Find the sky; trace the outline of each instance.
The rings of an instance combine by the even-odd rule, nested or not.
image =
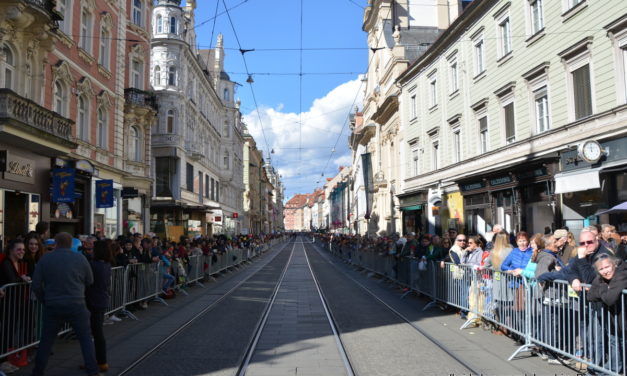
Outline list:
[[[333,177],[341,166],[350,165],[348,118],[357,105],[361,110],[363,93],[361,77],[366,72],[368,55],[366,33],[361,30],[366,0],[199,0],[195,14],[197,41],[200,48],[214,48],[218,33],[224,34],[225,70],[239,86],[236,95],[240,100],[243,119],[265,157],[269,155],[284,184],[286,200],[299,193],[309,193],[318,187],[322,187],[327,177]],[[255,82],[249,85],[247,71]],[[255,51],[241,53],[239,49]]]

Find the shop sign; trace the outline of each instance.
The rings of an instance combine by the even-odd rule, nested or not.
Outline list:
[[[139,196],[138,190],[136,188],[132,187],[123,187],[121,191],[121,197],[124,198],[135,198]]]
[[[0,168],[4,173],[4,179],[26,183],[33,184],[34,182],[34,172],[35,162],[32,160],[12,155],[6,150],[0,151]]]
[[[425,192],[419,192],[421,193],[414,194],[409,196],[399,197],[399,202],[400,206],[408,206],[427,201],[427,198]]]
[[[96,185],[96,208],[110,208],[114,206],[113,197],[113,180],[100,180],[95,183]]]
[[[94,173],[94,167],[89,161],[85,160],[78,160],[76,161],[75,162],[75,168],[80,171],[93,175]]]
[[[482,181],[479,182],[466,184],[460,184],[460,188],[463,192],[475,190],[480,189],[485,187],[485,183]]]
[[[238,214],[239,213],[235,212],[232,214],[232,218],[236,219],[237,217],[238,219]]]
[[[507,175],[505,176],[499,177],[490,179],[490,186],[497,186],[507,184],[512,182],[513,180],[511,176]]]
[[[74,190],[75,182],[75,170],[72,168],[55,168],[52,173],[52,202],[63,203],[70,203],[75,201],[75,194]]]
[[[548,173],[546,167],[541,167],[536,169],[530,170],[517,174],[518,180],[521,181],[526,179],[530,179],[534,178],[548,175]]]

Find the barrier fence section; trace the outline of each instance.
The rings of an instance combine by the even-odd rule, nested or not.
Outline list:
[[[42,328],[43,306],[35,298],[29,282],[8,284],[0,287],[4,293],[4,297],[0,297],[0,358],[20,356],[22,351],[38,344]],[[166,273],[171,273],[179,261],[174,261],[170,268],[166,268],[161,262],[149,264],[130,264],[125,267],[121,266],[112,268],[110,301],[106,314],[121,312],[133,319],[139,319],[127,308],[130,305],[145,301],[158,301],[167,306],[160,296],[163,291]],[[236,248],[216,256],[217,261],[213,263],[212,256],[198,255],[190,256],[188,263],[181,263],[185,271],[185,278],[178,284],[184,286],[194,283],[201,286],[200,281],[208,275],[217,274],[242,263],[246,262],[268,250],[285,238],[278,238],[261,245],[253,245],[249,248]],[[71,330],[70,326],[66,324],[58,334],[65,334]]]
[[[590,302],[587,298],[588,285],[583,285],[582,292],[576,292],[564,281],[540,283],[536,280],[494,270],[450,263],[426,262],[410,257],[400,257],[369,251],[361,251],[352,246],[343,246],[328,242],[327,250],[336,257],[370,272],[389,279],[410,289],[407,293],[414,291],[431,298],[431,302],[424,309],[440,303],[456,307],[466,313],[466,320],[460,330],[485,322],[507,330],[523,344],[508,359],[509,361],[524,351],[548,352],[552,355],[570,359],[588,368],[612,375],[624,375],[627,362],[625,350],[627,290],[623,290],[617,303],[609,307],[599,302]]]

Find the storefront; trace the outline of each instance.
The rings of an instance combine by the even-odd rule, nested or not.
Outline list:
[[[418,233],[424,232],[427,228],[427,217],[425,214],[425,210],[427,210],[427,201],[428,191],[421,191],[419,192],[413,192],[405,194],[397,195],[399,201],[399,205],[402,215],[402,235],[405,235],[411,232]]]
[[[199,235],[204,235],[208,233],[209,222],[207,218],[208,214],[204,206],[186,206],[180,202],[171,202],[169,203],[161,202],[157,204],[153,201],[150,214],[150,231],[161,238],[179,242],[181,235],[190,238]]]
[[[0,182],[0,244],[4,244],[19,235],[24,235],[34,230],[37,223],[41,220],[49,220],[50,205],[48,205],[50,177],[50,157],[35,154],[23,149],[18,149],[8,144],[0,143],[0,171],[2,175]]]
[[[556,176],[556,193],[561,194],[561,208],[564,225],[577,235],[582,228],[591,224],[604,223],[614,224],[619,232],[627,231],[627,215],[623,213],[615,213],[596,215],[600,212],[627,201],[627,136],[599,142],[592,140],[582,142],[580,148],[567,150],[560,154],[561,173]],[[584,145],[591,151],[597,151],[597,155],[591,156],[582,150]]]
[[[547,227],[551,230],[557,228],[559,214],[556,210],[556,204],[553,185],[553,177],[557,168],[557,163],[553,159],[510,168],[508,171],[501,171],[478,178],[464,180],[459,182],[460,191],[463,197],[463,210],[465,222],[464,231],[468,234],[484,234],[491,231],[493,225],[497,223],[503,225],[504,229],[510,233],[515,233],[522,230],[532,233],[544,233]]]

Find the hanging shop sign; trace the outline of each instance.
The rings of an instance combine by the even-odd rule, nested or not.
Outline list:
[[[121,197],[124,198],[134,198],[139,197],[139,194],[138,189],[137,189],[133,187],[123,187],[121,191]]]
[[[502,176],[489,179],[490,186],[495,187],[493,186],[498,186],[508,184],[512,182],[513,180],[511,176],[509,175],[506,175]]]
[[[460,184],[460,190],[463,192],[471,191],[481,189],[486,187],[485,182],[481,181],[472,183],[464,184]]]
[[[52,202],[63,203],[70,203],[75,201],[75,170],[72,168],[55,168],[52,173]]]
[[[3,179],[32,184],[34,183],[34,172],[35,162],[32,160],[20,157],[10,154],[8,150],[2,150],[0,153],[0,169],[3,173]]]
[[[96,185],[96,208],[110,208],[114,206],[113,193],[113,180],[100,180],[95,183]]]

